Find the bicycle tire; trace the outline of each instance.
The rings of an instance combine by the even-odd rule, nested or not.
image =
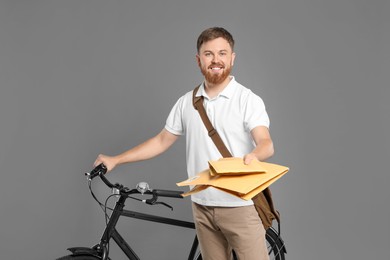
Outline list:
[[[202,260],[202,256],[200,252],[199,253],[195,255],[194,260]]]
[[[202,255],[201,254],[199,244],[196,250],[196,252],[193,258],[190,259],[197,260],[202,260]]]
[[[87,255],[66,255],[68,256],[64,256],[57,259],[55,260],[101,260],[101,258],[95,256]]]
[[[275,231],[273,228],[268,228],[266,231],[266,241],[269,254],[269,259],[272,260],[285,260],[285,254],[286,252],[284,243],[279,236]]]

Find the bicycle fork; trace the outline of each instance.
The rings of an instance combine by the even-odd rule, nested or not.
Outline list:
[[[114,209],[111,215],[108,223],[101,238],[99,246],[97,245],[99,251],[100,251],[102,256],[102,260],[108,259],[108,247],[111,237],[122,250],[129,259],[134,260],[138,260],[140,259],[131,248],[115,228],[118,221],[123,212],[123,211],[127,197],[127,194],[121,194],[119,199],[116,204]]]

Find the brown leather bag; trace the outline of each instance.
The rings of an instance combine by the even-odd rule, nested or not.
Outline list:
[[[280,222],[280,215],[278,211],[274,208],[271,191],[267,188],[252,198],[255,207],[265,229],[267,229],[272,226],[272,222],[275,218],[279,224]],[[194,108],[198,111],[201,118],[208,132],[208,134],[213,141],[216,146],[223,157],[232,157],[230,152],[225,145],[217,132],[211,123],[204,108],[203,103],[203,96],[196,97],[196,94],[200,86],[197,86],[193,91],[193,104]]]

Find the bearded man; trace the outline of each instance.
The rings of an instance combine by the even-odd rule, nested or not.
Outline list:
[[[196,60],[205,79],[197,91],[196,96],[203,96],[205,109],[210,120],[231,154],[235,157],[242,157],[246,165],[253,160],[265,161],[274,154],[273,144],[269,131],[269,119],[263,100],[249,89],[239,84],[231,74],[231,70],[234,64],[235,57],[233,37],[225,28],[215,27],[204,30],[198,37]],[[191,196],[194,220],[203,259],[208,260],[219,260],[232,259],[232,249],[239,259],[254,260],[268,260],[268,254],[265,242],[265,231],[252,201],[246,201],[217,189],[210,187]],[[189,91],[178,100],[172,109],[161,132],[143,143],[129,150],[115,156],[99,155],[94,164],[96,166],[103,163],[109,171],[120,164],[150,159],[166,151],[180,136],[184,135],[186,139],[186,156],[188,177],[193,177],[198,173],[208,168],[208,160],[219,160],[221,155],[211,139],[198,113],[194,108],[192,103],[193,91]]]

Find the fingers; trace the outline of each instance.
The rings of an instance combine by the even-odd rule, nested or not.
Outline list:
[[[95,166],[93,167],[95,167],[101,164],[102,163],[103,163],[102,159],[100,159],[104,156],[101,154],[99,154],[93,165]]]
[[[248,153],[250,154],[246,154],[243,159],[244,160],[244,164],[247,165],[249,165],[253,160],[257,160],[256,156],[252,153]]]
[[[107,170],[107,172],[111,171],[116,165],[116,164],[113,157],[108,156],[101,154],[97,157],[97,158],[94,163],[94,167],[99,166],[97,165],[104,164],[106,166]]]

